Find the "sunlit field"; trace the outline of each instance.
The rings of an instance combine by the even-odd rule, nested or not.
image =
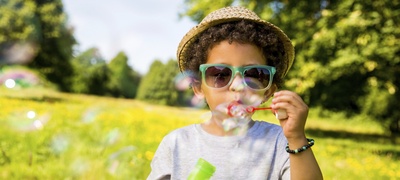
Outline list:
[[[119,99],[91,96],[67,94],[41,89],[12,89],[0,88],[0,95],[0,179],[145,179],[150,171],[150,162],[159,143],[164,135],[176,128],[203,121],[207,115],[207,111],[198,109],[157,106],[134,100]],[[394,144],[384,131],[377,123],[360,116],[350,119],[341,114],[323,113],[319,110],[311,109],[307,127],[307,136],[316,140],[313,150],[322,169],[325,179],[400,179],[400,146]],[[270,112],[257,113],[254,118],[265,120],[274,123],[278,123]]]

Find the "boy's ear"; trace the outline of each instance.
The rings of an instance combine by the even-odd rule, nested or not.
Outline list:
[[[194,93],[198,99],[203,99],[204,97],[204,95],[201,88],[201,83],[197,81],[192,83],[192,88]]]

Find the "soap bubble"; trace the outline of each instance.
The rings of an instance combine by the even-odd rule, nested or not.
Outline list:
[[[85,159],[80,158],[76,158],[70,165],[70,170],[72,171],[72,175],[77,177],[82,175],[90,169],[90,161]]]
[[[197,96],[193,96],[190,102],[191,102],[190,105],[191,103],[191,107],[200,108],[202,108],[206,106],[206,103],[204,98],[198,98]]]
[[[7,79],[4,83],[4,84],[7,88],[11,88],[10,89],[15,87],[16,83],[13,79]]]
[[[27,117],[30,119],[32,119],[36,117],[36,112],[34,111],[28,111],[27,113]]]
[[[64,135],[58,134],[53,137],[50,145],[52,150],[54,154],[58,155],[64,152],[68,149],[70,142],[69,138],[68,137]]]
[[[189,89],[190,89],[192,82],[193,81],[191,77],[186,75],[182,73],[183,74],[178,74],[175,78],[174,80],[175,86],[177,90],[182,91]]]
[[[119,134],[119,129],[117,128],[115,128],[113,129],[107,133],[107,134],[104,139],[104,143],[106,146],[114,144],[119,138],[120,132]]]
[[[38,48],[38,47],[35,43],[29,42],[24,42],[20,41],[22,42],[9,42],[3,43],[0,47],[0,65],[3,64],[19,64],[23,65],[28,63],[33,60],[33,59],[37,52]]]
[[[23,67],[8,67],[0,70],[0,84],[4,84],[4,86],[11,89],[14,88],[24,88],[39,85],[41,84],[41,81],[38,75],[34,72],[33,71]]]
[[[198,82],[197,77],[195,74],[189,71],[184,71],[186,72],[181,73],[176,76],[174,80],[175,86],[178,91],[181,100],[184,105],[197,108],[202,108],[206,106],[205,100],[194,95],[193,91],[191,89],[193,85],[197,82]]]
[[[212,113],[213,116],[216,120],[218,125],[222,126],[225,131],[230,131],[234,129],[244,127],[250,122],[252,114],[246,111],[246,105],[241,104],[237,104],[237,103],[238,102],[234,101],[229,103],[224,103],[217,106]]]
[[[212,112],[213,117],[217,122],[226,132],[237,129],[240,130],[244,130],[248,124],[251,120],[251,116],[254,114],[254,110],[252,108],[259,106],[263,100],[262,96],[255,95],[249,95],[244,94],[239,98],[235,98],[238,99],[230,102],[223,103],[217,106]]]
[[[133,146],[126,146],[115,152],[110,155],[107,160],[107,169],[110,174],[116,174],[116,173],[123,163],[127,163],[132,159],[133,155],[131,152],[135,150],[135,147]]]
[[[91,107],[87,109],[82,115],[82,122],[86,124],[88,124],[94,122],[102,111],[103,109],[100,107]]]
[[[31,110],[28,111],[16,112],[10,115],[9,119],[9,123],[12,128],[16,130],[23,131],[34,131],[43,129],[45,125],[51,117],[47,114],[38,115],[35,111]]]

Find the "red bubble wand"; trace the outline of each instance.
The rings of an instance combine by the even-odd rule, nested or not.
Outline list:
[[[246,108],[246,111],[250,113],[252,113],[257,110],[272,110],[272,108],[270,107],[256,107],[250,106]]]
[[[234,117],[238,112],[242,114],[245,113],[252,113],[257,110],[272,110],[272,108],[270,107],[256,107],[250,106],[246,107],[238,102],[236,101],[235,101],[231,103],[227,106],[227,113],[230,117]]]
[[[236,101],[234,101],[227,106],[227,114],[231,117],[233,117],[243,115],[247,113],[252,113],[257,110],[270,110],[274,113],[277,119],[282,120],[287,118],[288,117],[286,111],[282,109],[278,109],[277,111],[272,110],[273,109],[270,107],[256,107],[250,106],[246,107],[238,102]]]

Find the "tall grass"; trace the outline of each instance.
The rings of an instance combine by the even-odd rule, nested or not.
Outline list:
[[[187,108],[179,108],[153,105],[138,101],[81,95],[66,94],[43,89],[23,89],[17,90],[0,88],[0,179],[145,179],[150,171],[150,162],[159,143],[164,135],[177,128],[202,121],[207,111]],[[327,113],[316,109],[312,109],[308,120],[307,135],[315,139],[316,143],[313,149],[323,172],[325,179],[400,179],[400,147],[391,143],[384,131],[378,124],[364,117],[358,117],[350,119],[343,115],[335,113]],[[277,123],[270,113],[257,113],[255,118]]]

